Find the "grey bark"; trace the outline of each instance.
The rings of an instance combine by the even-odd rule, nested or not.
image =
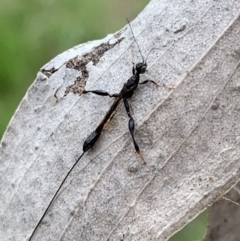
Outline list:
[[[239,180],[240,154],[240,117],[240,43],[240,0],[181,1],[152,0],[144,10],[131,24],[144,56],[154,47],[147,60],[148,72],[141,80],[150,79],[175,89],[159,88],[149,85],[139,87],[131,101],[134,117],[137,124],[136,137],[147,164],[143,165],[136,154],[127,128],[128,118],[122,105],[98,141],[90,151],[85,154],[67,180],[36,233],[33,240],[122,240],[166,240],[231,188]],[[0,240],[27,240],[64,177],[81,153],[84,140],[98,124],[113,101],[111,98],[92,95],[81,95],[82,89],[103,89],[113,93],[119,92],[125,81],[132,75],[132,51],[134,62],[142,61],[128,26],[120,31],[103,39],[79,45],[58,56],[43,67],[22,101],[6,131],[0,147],[0,186],[1,190],[0,211]],[[58,100],[54,97],[55,92]]]

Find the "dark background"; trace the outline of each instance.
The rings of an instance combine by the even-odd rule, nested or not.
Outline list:
[[[150,0],[62,0],[33,0],[29,1],[19,0],[15,1],[7,0],[1,0],[0,5],[0,140],[11,118],[24,95],[35,78],[37,73],[41,67],[57,55],[66,50],[74,46],[87,41],[96,39],[100,39],[111,33],[115,32],[127,24],[126,18],[134,19],[137,15],[147,4]],[[191,223],[183,230],[178,233],[171,241],[187,241],[200,240],[203,236],[206,230],[206,212],[197,219]]]

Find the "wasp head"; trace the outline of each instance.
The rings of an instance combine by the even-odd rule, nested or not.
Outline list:
[[[141,74],[145,73],[145,72],[147,68],[147,64],[145,63],[137,63],[136,66],[136,70],[137,74]]]

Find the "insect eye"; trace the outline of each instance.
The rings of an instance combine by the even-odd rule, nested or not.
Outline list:
[[[141,73],[145,73],[145,72],[147,68],[146,64],[145,66],[144,64],[141,68]]]
[[[145,73],[147,69],[147,65],[145,64],[141,66],[140,70],[141,74]]]

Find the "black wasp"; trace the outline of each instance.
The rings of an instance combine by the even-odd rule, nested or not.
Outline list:
[[[96,142],[101,134],[102,130],[103,130],[104,126],[113,115],[121,100],[123,100],[125,108],[129,118],[129,122],[128,125],[130,133],[131,134],[134,146],[137,153],[145,164],[145,162],[138,145],[134,137],[134,129],[135,125],[134,120],[130,112],[129,104],[128,100],[132,97],[139,84],[145,84],[149,82],[153,83],[154,85],[159,86],[155,81],[151,80],[146,80],[140,83],[140,75],[145,73],[147,68],[147,64],[143,57],[143,56],[132,30],[129,20],[127,19],[131,32],[135,42],[136,42],[137,46],[142,58],[142,62],[137,63],[132,69],[132,75],[123,86],[121,90],[118,94],[111,94],[105,91],[101,90],[83,90],[83,94],[89,93],[93,93],[98,95],[105,96],[114,97],[115,100],[106,114],[103,119],[97,127],[86,139],[83,145],[83,153],[89,150]],[[148,56],[151,51],[156,48],[154,48],[149,51]]]
[[[132,69],[132,75],[123,86],[120,92],[116,94],[111,94],[105,91],[101,90],[83,90],[83,94],[89,93],[93,93],[102,96],[107,96],[115,98],[115,100],[106,114],[103,119],[97,127],[86,139],[83,145],[83,152],[74,164],[65,177],[62,182],[48,206],[31,235],[29,241],[31,240],[35,233],[57,195],[62,186],[71,172],[77,164],[85,152],[86,152],[92,147],[93,147],[96,142],[101,134],[102,130],[103,130],[104,126],[113,115],[121,100],[123,100],[126,111],[129,118],[129,122],[128,125],[130,133],[131,134],[134,146],[137,153],[145,164],[145,162],[138,145],[134,137],[134,129],[135,125],[134,120],[130,112],[129,101],[128,101],[133,95],[139,84],[145,84],[149,82],[155,84],[153,85],[159,86],[155,81],[151,80],[146,80],[140,83],[140,75],[145,73],[147,69],[147,64],[143,57],[142,53],[137,42],[130,24],[128,19],[127,19],[133,38],[137,46],[142,58],[142,62],[137,63]],[[147,58],[150,53],[154,48],[148,52]],[[166,86],[161,86],[164,87]]]

